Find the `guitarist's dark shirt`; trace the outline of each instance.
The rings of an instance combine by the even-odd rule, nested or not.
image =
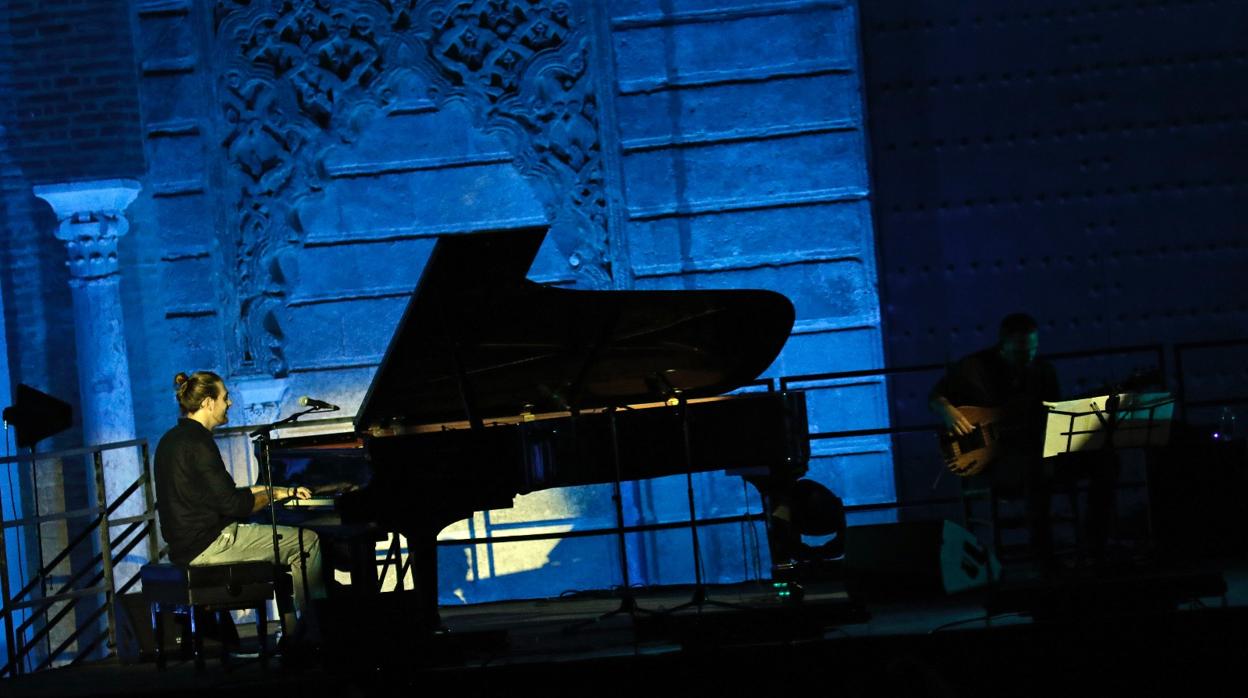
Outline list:
[[[1055,368],[1048,361],[1034,360],[1025,367],[1013,367],[1001,357],[997,347],[991,347],[967,356],[950,366],[932,391],[931,397],[943,396],[956,407],[970,406],[1001,409],[1002,413],[998,419],[999,461],[991,470],[991,478],[998,485],[1009,488],[1019,488],[1027,472],[1038,467],[1043,442],[1045,411],[1041,403],[1059,399],[1058,381]]]
[[[1008,365],[995,346],[967,356],[951,365],[932,391],[932,397],[942,396],[955,406],[1008,407],[1038,408],[1041,401],[1054,401],[1059,399],[1059,389],[1056,371],[1051,363],[1038,359],[1032,361],[1028,366],[1019,368]]]

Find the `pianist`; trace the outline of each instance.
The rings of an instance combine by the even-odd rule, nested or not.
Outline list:
[[[268,491],[262,486],[237,488],[212,437],[212,429],[227,422],[231,402],[228,389],[216,373],[202,371],[174,376],[175,392],[182,417],[161,439],[155,453],[155,480],[161,533],[168,545],[171,562],[184,566],[273,559],[272,528],[239,521],[269,505]],[[279,526],[279,559],[292,568],[298,624],[288,615],[286,627],[295,627],[294,637],[315,644],[319,633],[309,599],[324,598],[319,541],[314,532],[285,526]],[[275,487],[274,497],[307,499],[312,495],[306,487]]]

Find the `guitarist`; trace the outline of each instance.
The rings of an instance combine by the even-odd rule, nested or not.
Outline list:
[[[1002,319],[996,345],[962,358],[950,366],[929,394],[929,406],[949,431],[960,436],[971,433],[975,427],[958,407],[970,406],[1005,409],[1005,423],[1001,425],[1000,456],[975,478],[985,478],[995,491],[1024,496],[1032,552],[1043,570],[1056,570],[1050,522],[1051,483],[1053,478],[1052,462],[1041,458],[1045,412],[1041,402],[1060,399],[1056,370],[1052,364],[1036,357],[1038,345],[1038,324],[1029,314],[1015,312]],[[1088,471],[1090,482],[1088,525],[1089,549],[1097,559],[1103,554],[1116,477],[1116,468],[1096,457],[1067,459],[1098,462],[1068,464]]]

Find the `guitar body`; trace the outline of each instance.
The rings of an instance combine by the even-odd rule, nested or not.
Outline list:
[[[975,427],[971,433],[960,437],[951,431],[940,434],[939,440],[941,452],[947,466],[954,474],[965,477],[978,474],[1000,455],[1003,445],[1001,440],[1006,430],[1005,424],[1014,413],[1003,408],[994,408],[971,406],[960,406],[957,408]]]

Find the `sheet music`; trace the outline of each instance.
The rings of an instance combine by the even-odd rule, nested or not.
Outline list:
[[[1104,447],[1106,430],[1102,420],[1111,420],[1106,408],[1111,395],[1044,403],[1048,411],[1043,457],[1047,458],[1067,452],[1095,450]],[[1113,444],[1114,448],[1124,448],[1163,445],[1168,441],[1175,399],[1167,392],[1117,394],[1118,404],[1113,416],[1116,422]]]

